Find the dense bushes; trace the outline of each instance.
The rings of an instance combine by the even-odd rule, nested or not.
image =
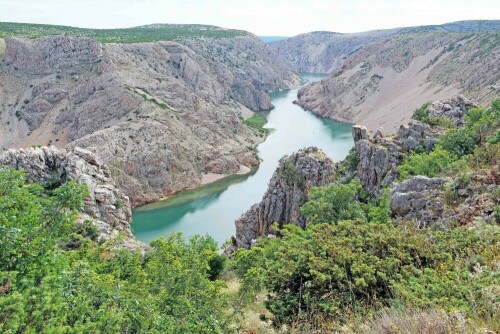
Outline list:
[[[262,239],[249,250],[237,250],[232,262],[236,274],[244,281],[259,282],[252,287],[268,292],[266,307],[272,312],[274,325],[307,326],[328,332],[353,323],[365,326],[371,322],[365,320],[373,315],[376,322],[386,309],[393,318],[398,311],[406,316],[393,321],[408,328],[423,321],[420,317],[436,313],[428,310],[441,310],[442,316],[433,320],[435,328],[443,328],[446,323],[448,332],[470,332],[481,326],[500,331],[500,273],[498,269],[500,261],[500,227],[491,219],[489,225],[475,221],[469,226],[448,225],[449,230],[414,229],[412,223],[396,226],[392,224],[387,188],[379,200],[369,196],[355,178],[347,184],[333,184],[310,190],[309,200],[301,207],[301,213],[309,220],[306,230],[286,224],[280,239]],[[494,194],[484,193],[488,188],[495,191],[500,145],[495,142],[500,120],[494,104],[489,110],[473,109],[467,117],[465,127],[449,129],[439,140],[433,152],[410,152],[398,169],[403,180],[412,175],[445,176],[452,178],[441,195],[453,206],[463,203],[463,195],[476,191],[497,215],[500,211]],[[398,333],[400,329],[392,327],[388,332]],[[487,188],[477,182],[488,184]],[[459,312],[456,318],[450,315]],[[358,322],[361,317],[364,324]]]
[[[447,151],[440,146],[437,146],[434,150],[428,153],[427,152],[421,153],[413,153],[398,167],[398,171],[403,179],[405,179],[412,175],[421,175],[429,177],[433,177],[450,167],[452,163],[456,161],[457,157],[453,154]]]
[[[457,310],[493,317],[500,304],[488,291],[496,291],[500,273],[493,274],[486,269],[476,271],[475,266],[490,265],[499,258],[500,229],[493,225],[474,230],[460,228],[448,233],[417,230],[409,227],[402,229],[392,225],[351,221],[342,221],[335,224],[315,224],[304,230],[294,226],[287,226],[282,232],[284,238],[265,243],[249,250],[240,250],[235,257],[235,264],[242,276],[251,269],[249,258],[258,257],[256,264],[263,271],[265,286],[269,292],[268,307],[274,315],[276,324],[291,323],[297,320],[307,322],[327,318],[338,320],[352,312],[361,312],[386,306],[403,305],[410,308],[425,308],[434,307],[450,311]]]
[[[152,242],[153,250],[146,255],[125,249],[117,250],[111,245],[96,246],[91,238],[95,239],[96,230],[87,223],[79,227],[75,226],[76,210],[82,206],[86,188],[74,182],[65,183],[54,189],[48,190],[37,184],[26,184],[20,172],[0,168],[0,333],[223,333],[227,331],[227,302],[221,291],[225,282],[214,280],[223,268],[225,260],[218,254],[216,241],[209,237],[195,237],[187,242],[178,234]]]

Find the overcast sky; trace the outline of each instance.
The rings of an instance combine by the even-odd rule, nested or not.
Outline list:
[[[208,24],[251,31],[258,35],[268,35],[291,36],[306,32],[321,30],[341,32],[355,32],[394,27],[436,24],[469,19],[500,19],[500,0],[423,0],[415,1],[393,0],[269,0],[0,0],[0,21],[54,24],[93,28],[111,28],[128,27],[153,23],[191,23]]]

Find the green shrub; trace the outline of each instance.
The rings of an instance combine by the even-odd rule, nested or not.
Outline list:
[[[187,241],[180,235],[174,235],[151,242],[153,249],[143,256],[140,251],[116,248],[116,240],[109,244],[97,245],[91,240],[97,238],[97,230],[88,222],[78,227],[76,223],[78,210],[82,208],[84,198],[87,194],[86,187],[74,182],[67,182],[50,189],[45,189],[42,185],[27,183],[22,173],[0,167],[0,333],[224,333],[229,331],[228,303],[221,290],[225,283],[215,279],[224,268],[226,260],[218,253],[217,244],[212,238],[196,236]]]
[[[239,251],[238,264],[245,263],[238,275],[242,277],[253,268],[261,270],[261,280],[269,293],[266,306],[274,315],[275,324],[279,326],[286,323],[325,321],[329,319],[341,320],[350,314],[366,314],[366,310],[398,305],[408,308],[419,309],[436,308],[448,311],[460,310],[466,313],[483,317],[498,317],[495,312],[500,305],[500,301],[490,294],[496,289],[500,275],[489,270],[498,260],[498,248],[500,244],[500,227],[487,225],[472,229],[465,227],[446,232],[414,229],[408,225],[402,228],[387,224],[347,221],[341,221],[334,224],[311,224],[305,231],[294,225],[288,225],[282,231],[283,239],[262,240],[252,249]],[[256,265],[251,264],[253,258],[257,259]],[[483,267],[476,273],[477,266]]]
[[[366,215],[361,204],[358,200],[363,190],[358,180],[350,183],[338,185],[333,184],[331,185],[311,189],[308,202],[303,205],[300,210],[303,215],[312,223],[333,223],[342,220],[355,219],[366,220]]]
[[[445,197],[448,203],[451,204],[458,199],[459,195],[459,191],[468,187],[473,178],[473,174],[465,172],[458,175],[453,181],[449,182],[445,185]]]
[[[442,148],[458,157],[473,153],[475,146],[474,133],[470,130],[466,128],[462,129],[452,129],[448,131],[445,135],[440,138],[439,143]]]
[[[429,112],[427,109],[430,104],[429,102],[424,104],[423,105],[415,110],[412,116],[413,120],[414,119],[425,123],[429,116]]]
[[[282,170],[280,170],[281,175],[286,181],[289,185],[294,185],[300,187],[304,186],[304,178],[297,170],[293,163],[289,161],[286,161],[284,165]]]
[[[435,177],[450,167],[453,162],[457,160],[456,156],[452,153],[443,149],[443,148],[438,145],[435,150],[428,153],[413,153],[397,168],[403,181],[412,175],[421,175],[429,177]]]
[[[264,126],[267,122],[267,120],[265,116],[260,113],[256,112],[250,118],[246,119],[243,123],[248,126],[255,129],[260,132],[264,134],[268,134],[270,132],[269,129],[264,128]]]

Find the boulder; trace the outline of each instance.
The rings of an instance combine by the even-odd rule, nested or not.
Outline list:
[[[451,119],[455,124],[460,126],[465,124],[464,117],[467,113],[469,109],[477,107],[472,101],[466,98],[462,95],[456,95],[454,98],[437,101],[428,106],[427,109],[430,117],[442,117]]]
[[[450,180],[446,178],[430,178],[423,176],[413,176],[401,183],[393,184],[390,191],[390,207],[394,218],[396,222],[413,222],[419,228],[427,227],[439,223],[442,217],[444,209],[444,204],[442,199],[442,189],[444,184]]]

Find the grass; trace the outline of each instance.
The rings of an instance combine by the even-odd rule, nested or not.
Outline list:
[[[202,37],[219,38],[228,38],[249,35],[248,32],[205,25],[185,24],[159,24],[128,28],[114,29],[89,29],[65,26],[36,24],[18,23],[0,22],[0,38],[12,36],[22,37],[32,39],[53,35],[63,35],[88,37],[103,43],[133,43],[163,41],[173,41],[188,38],[198,38]]]
[[[244,119],[244,124],[250,127],[255,129],[261,133],[266,134],[267,134],[271,131],[263,126],[267,123],[267,119],[260,113],[257,112],[253,114],[253,116],[245,120]]]

